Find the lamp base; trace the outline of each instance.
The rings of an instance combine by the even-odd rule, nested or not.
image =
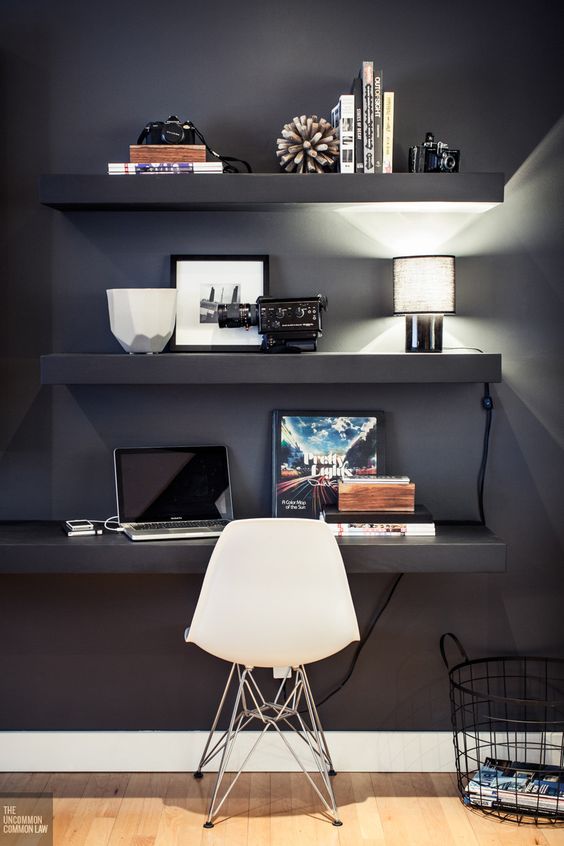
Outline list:
[[[442,342],[443,314],[415,314],[413,315],[406,315],[406,352],[424,352],[429,353],[438,352],[442,352]]]

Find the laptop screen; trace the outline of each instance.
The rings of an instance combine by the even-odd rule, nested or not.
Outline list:
[[[199,446],[194,447],[137,448],[119,448],[114,451],[116,490],[119,522],[124,523],[135,523],[178,520],[233,519],[226,446]]]

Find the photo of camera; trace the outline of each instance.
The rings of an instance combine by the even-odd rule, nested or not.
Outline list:
[[[447,142],[435,142],[433,133],[428,132],[425,136],[425,141],[419,146],[414,146],[409,148],[409,172],[439,172],[454,173],[459,171],[460,161],[460,150],[449,149]]]
[[[172,115],[165,121],[157,121],[148,123],[142,131],[137,142],[138,145],[145,143],[150,145],[167,144],[175,144],[194,145],[196,142],[193,124],[189,121],[180,121],[177,116]]]
[[[321,294],[305,298],[279,298],[259,296],[255,304],[243,303],[221,303],[217,307],[218,324],[220,328],[248,328],[257,326],[259,334],[263,335],[262,350],[269,353],[282,352],[316,351],[317,339],[322,330],[321,312],[327,308],[327,298]]]

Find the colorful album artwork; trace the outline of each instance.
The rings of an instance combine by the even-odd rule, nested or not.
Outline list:
[[[274,411],[273,416],[273,514],[277,517],[293,517],[316,518],[324,507],[337,504],[337,487],[339,479],[384,474],[384,413],[380,411],[327,412],[305,411]]]

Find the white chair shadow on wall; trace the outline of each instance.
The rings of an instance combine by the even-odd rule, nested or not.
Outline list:
[[[206,573],[191,625],[186,631],[185,640],[233,664],[195,776],[201,779],[203,768],[219,756],[219,766],[204,828],[212,828],[218,813],[259,742],[270,728],[277,733],[309,781],[335,826],[341,823],[330,778],[335,772],[304,665],[330,656],[361,638],[342,557],[336,541],[326,524],[317,520],[261,518],[235,521],[226,527],[215,546]],[[239,732],[257,721],[261,732],[221,798],[220,789]],[[262,695],[253,671],[263,667],[288,667],[273,700],[269,700]],[[318,785],[286,738],[286,730],[293,730],[303,741],[319,772]],[[232,684],[236,686],[235,699],[227,730],[215,741],[214,736]]]

